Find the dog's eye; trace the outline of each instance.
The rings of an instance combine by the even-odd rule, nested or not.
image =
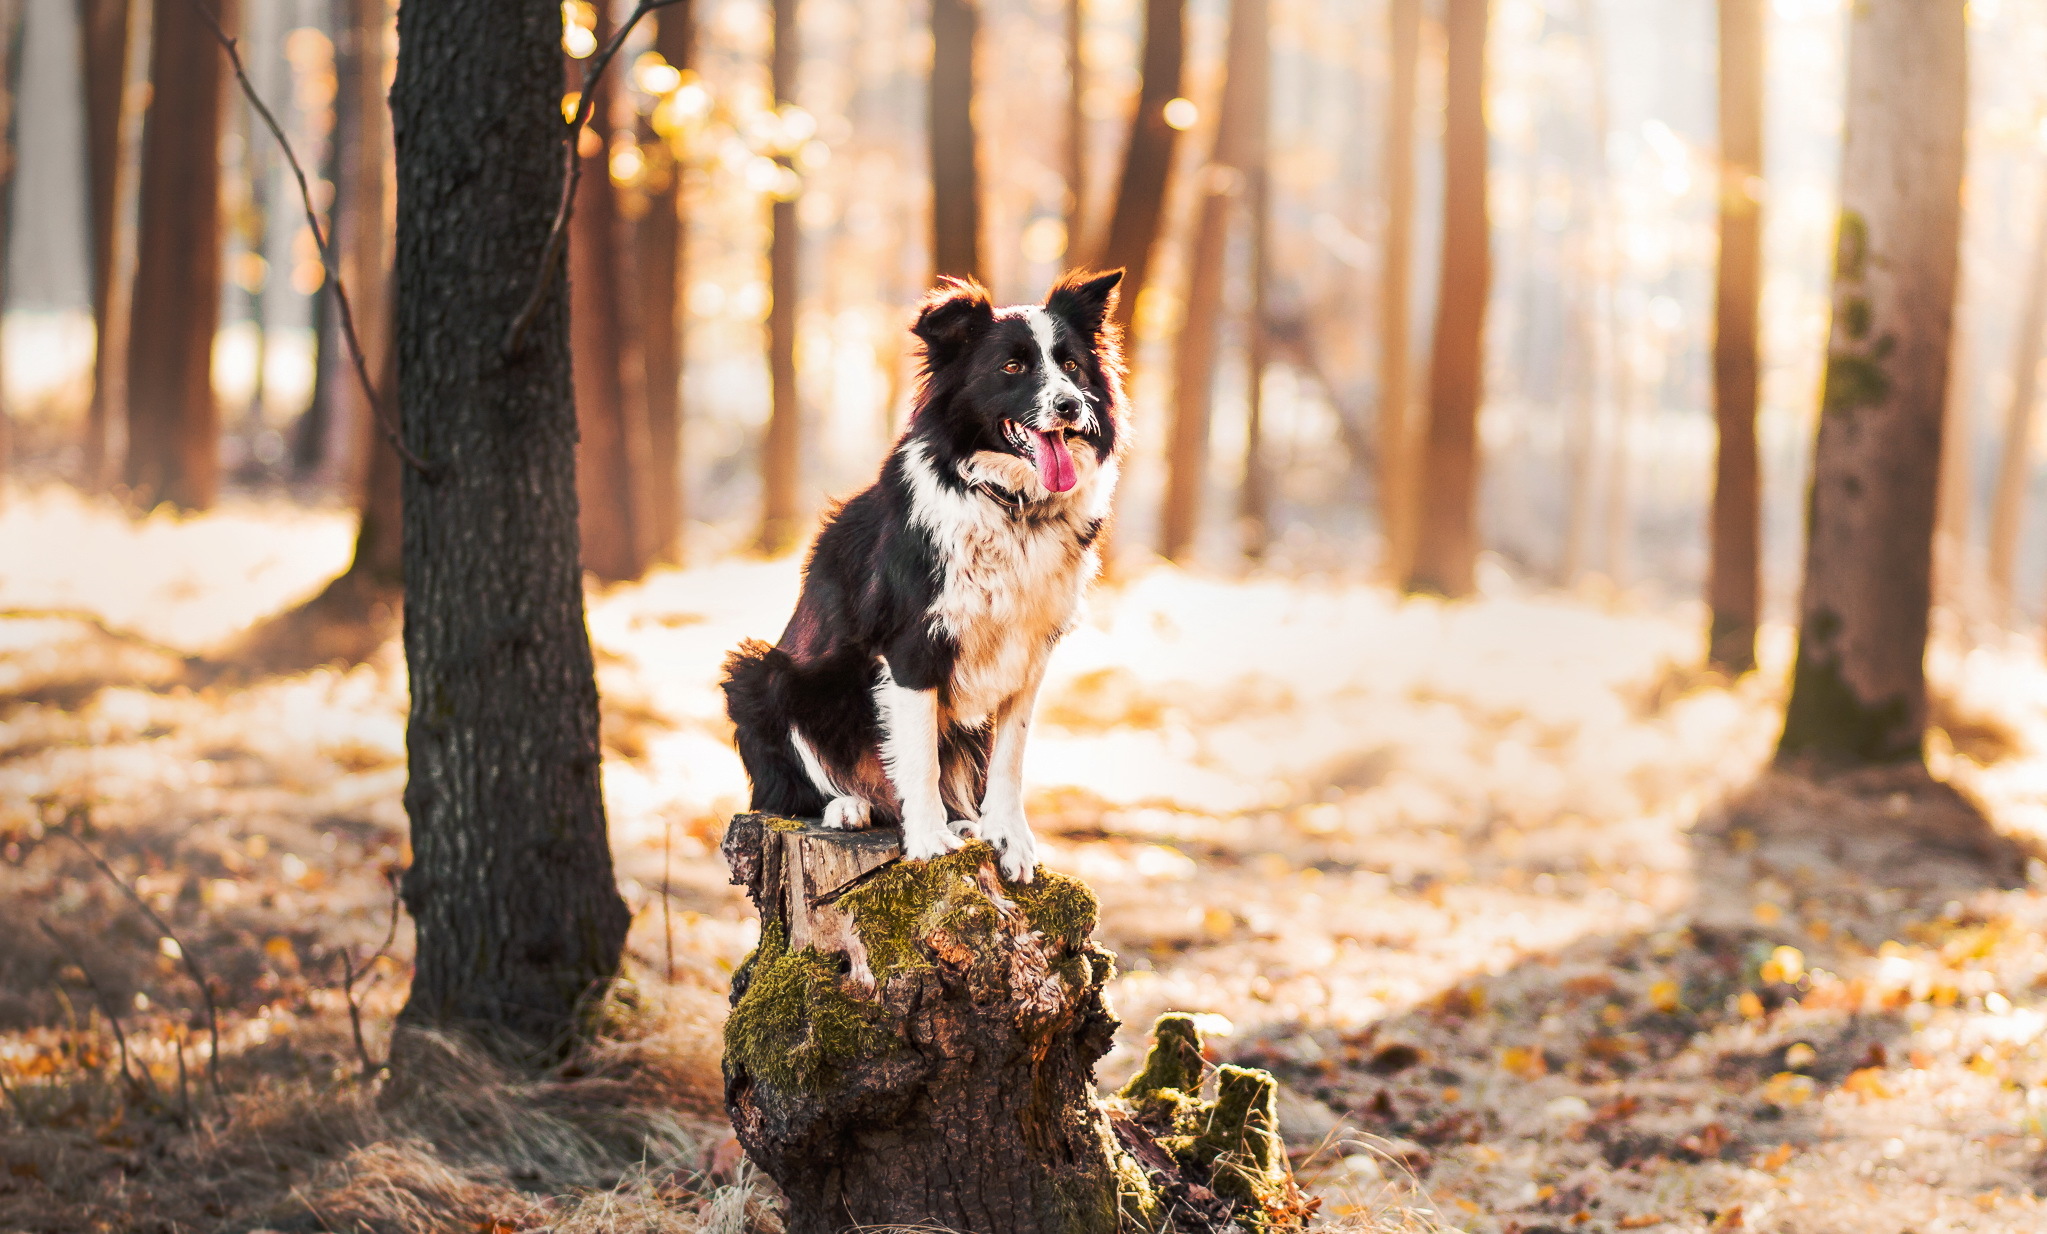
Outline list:
[[[1005,364],[1002,371],[1011,374],[1018,374],[1024,372],[1025,366],[1021,361],[1013,359]]]
[[[1069,359],[1062,363],[1061,367],[1065,371],[1069,373],[1077,372],[1079,367],[1076,361]]]

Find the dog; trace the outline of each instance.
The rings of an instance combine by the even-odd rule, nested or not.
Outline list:
[[[912,415],[873,483],[829,515],[810,552],[796,609],[775,646],[747,639],[726,660],[724,690],[756,811],[821,819],[827,828],[852,830],[899,822],[907,860],[928,860],[963,846],[962,831],[992,843],[1004,878],[1028,884],[1036,874],[1036,845],[1022,806],[1021,766],[1034,703],[1052,648],[1077,620],[1081,596],[1100,568],[1097,542],[1115,488],[1122,449],[1124,366],[1113,312],[1122,271],[1069,274],[1041,304],[998,308],[977,282],[946,279],[923,303],[912,330],[921,344],[921,374]]]

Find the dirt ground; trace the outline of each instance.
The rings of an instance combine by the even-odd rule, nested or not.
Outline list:
[[[1701,612],[1625,596],[1528,592],[1494,571],[1479,601],[1443,606],[1342,578],[1213,578],[1159,567],[1106,587],[1055,660],[1026,774],[1047,864],[1097,888],[1124,1030],[1101,1076],[1120,1083],[1161,1010],[1204,1012],[1215,1059],[1269,1067],[1285,1081],[1284,1129],[1331,1228],[1474,1231],[2006,1231],[2047,1227],[2047,872],[2026,847],[2047,832],[2047,663],[2024,641],[1942,635],[1929,662],[1939,696],[1928,777],[1891,772],[1822,784],[1766,772],[1790,649],[1785,630],[1766,632],[1763,671],[1734,686],[1696,672]],[[716,1056],[726,982],[756,933],[714,850],[745,790],[713,683],[724,648],[778,630],[797,585],[795,561],[714,561],[590,597],[605,709],[605,785],[622,888],[635,917],[624,988],[598,1054],[540,1082],[506,1077],[449,1047],[450,1083],[391,1093],[367,1081],[403,996],[410,942],[388,881],[404,863],[404,663],[391,642],[360,663],[233,678],[206,658],[258,621],[308,597],[346,561],[347,517],[274,504],[137,524],[57,490],[8,490],[0,510],[0,1230],[771,1230],[773,1205],[721,1125]],[[195,967],[217,989],[218,1058],[195,980]]]

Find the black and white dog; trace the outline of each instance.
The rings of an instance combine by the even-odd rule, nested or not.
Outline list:
[[[823,818],[825,827],[860,830],[881,819],[901,822],[906,858],[927,859],[962,846],[948,820],[959,819],[997,848],[1004,877],[1028,883],[1035,876],[1035,842],[1024,815],[1020,772],[1031,714],[1050,651],[1076,620],[1080,596],[1099,568],[1096,540],[1117,479],[1123,395],[1119,337],[1111,316],[1121,272],[1068,276],[1039,305],[997,308],[978,284],[948,280],[925,301],[913,330],[923,344],[922,380],[909,424],[872,485],[831,515],[812,548],[797,608],[776,646],[748,639],[727,660],[725,689],[756,811]]]

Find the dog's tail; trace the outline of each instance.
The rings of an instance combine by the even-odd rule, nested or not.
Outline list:
[[[741,729],[766,727],[784,709],[780,706],[788,672],[794,665],[786,652],[761,640],[745,639],[727,656],[722,684],[726,696],[728,717]]]

